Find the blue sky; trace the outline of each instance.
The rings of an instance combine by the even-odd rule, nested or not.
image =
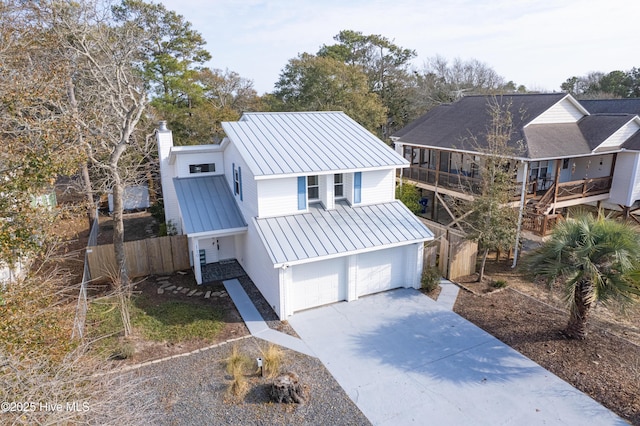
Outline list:
[[[335,43],[332,38],[341,30],[347,29],[386,36],[400,46],[416,50],[418,57],[412,62],[416,69],[421,69],[427,59],[439,55],[451,60],[458,57],[464,60],[477,59],[487,64],[504,77],[530,89],[558,92],[560,84],[573,75],[581,76],[593,71],[629,70],[640,65],[637,23],[640,12],[640,0],[368,0],[216,0],[208,2],[200,0],[161,0],[166,7],[184,16],[204,37],[212,57],[208,67],[233,70],[252,81],[259,94],[272,91],[280,72],[290,59],[303,52],[316,53],[322,45]]]

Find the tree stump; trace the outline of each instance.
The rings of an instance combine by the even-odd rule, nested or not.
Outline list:
[[[303,403],[302,390],[297,373],[287,372],[275,378],[272,384],[270,393],[273,400],[279,403],[285,402],[288,403]]]

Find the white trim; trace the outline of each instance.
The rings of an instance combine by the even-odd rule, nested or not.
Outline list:
[[[187,234],[187,237],[192,238],[215,237],[221,237],[239,234],[246,232],[249,226],[244,226],[246,227],[224,229],[219,231],[208,231],[196,233]]]
[[[380,246],[371,247],[350,251],[321,256],[318,256],[294,261],[284,262],[274,264],[274,269],[276,268],[289,267],[307,263],[311,263],[326,260],[342,257],[376,251],[411,245],[418,243],[423,243],[426,241],[430,241],[434,239],[434,236],[429,238],[423,238]]]
[[[391,166],[383,166],[366,168],[348,169],[339,169],[324,171],[311,171],[296,173],[277,174],[261,175],[256,175],[254,180],[263,180],[296,177],[314,175],[345,174],[359,172],[364,172],[384,170],[394,170],[398,168],[405,168],[410,167],[410,163],[405,158],[406,164],[399,164]]]

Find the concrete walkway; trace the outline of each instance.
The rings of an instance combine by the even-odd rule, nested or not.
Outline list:
[[[624,421],[592,399],[439,303],[412,289],[400,289],[366,297],[347,303],[339,303],[298,313],[287,320],[318,357],[364,414],[375,425],[406,425],[410,424],[457,425],[627,425]]]
[[[441,291],[436,302],[443,307],[449,310],[453,310],[454,305],[456,301],[460,288],[452,282],[444,278],[440,278],[440,283]]]
[[[227,292],[232,299],[251,334],[254,336],[281,346],[315,357],[314,352],[301,340],[292,336],[270,329],[246,293],[237,279],[223,281],[223,283]]]

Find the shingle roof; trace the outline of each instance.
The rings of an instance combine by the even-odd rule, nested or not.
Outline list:
[[[305,174],[378,168],[389,168],[405,166],[409,163],[379,139],[342,112],[285,112],[281,113],[244,113],[239,122],[223,122],[223,128],[228,136],[238,148],[256,177],[286,174]]]
[[[489,103],[494,101],[503,107],[510,104],[513,132],[509,143],[515,147],[518,141],[524,140],[523,127],[536,117],[567,96],[564,92],[551,94],[506,95],[493,97],[485,96],[467,96],[450,105],[442,105],[433,109],[392,136],[399,138],[402,143],[425,145],[441,148],[474,151],[478,148],[488,147],[485,136],[492,119]],[[530,152],[523,152],[522,156],[528,156]],[[475,136],[475,142],[472,137]]]
[[[580,100],[579,102],[592,114],[602,114],[623,113],[640,115],[640,98],[631,98],[627,99],[609,99],[587,100]]]
[[[527,124],[533,119],[567,96],[563,93],[548,94],[505,95],[497,97],[479,96],[465,97],[453,104],[440,106],[414,121],[394,135],[402,143],[431,146],[444,149],[475,151],[487,147],[486,133],[492,118],[489,109],[489,103],[494,99],[502,105],[511,104],[514,131],[509,144],[517,150],[515,156],[533,159],[558,158],[590,154],[603,142],[630,120],[633,114],[623,112],[640,106],[640,102],[619,102],[624,100],[581,101],[583,107],[590,111],[594,107],[600,113],[585,116],[576,123],[546,124]],[[635,136],[624,145],[629,150],[640,145]],[[522,141],[523,151],[518,153],[517,142]]]
[[[433,239],[433,233],[412,213],[399,201],[364,206],[352,207],[343,202],[337,202],[335,210],[326,210],[319,205],[310,205],[308,213],[255,219],[257,229],[274,265],[278,266],[288,263],[302,262],[306,260],[346,255],[370,250],[407,244]]]
[[[247,227],[224,176],[217,175],[209,176],[182,178],[174,178],[174,184],[183,220],[184,231],[187,235]]]

